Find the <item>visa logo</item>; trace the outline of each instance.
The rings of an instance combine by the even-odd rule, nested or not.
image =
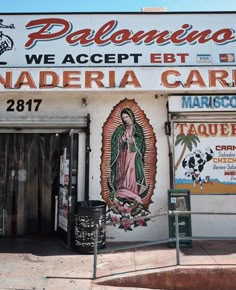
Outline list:
[[[197,62],[200,63],[210,63],[211,61],[211,55],[209,54],[197,54]]]

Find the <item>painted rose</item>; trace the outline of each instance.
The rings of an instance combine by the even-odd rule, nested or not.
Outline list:
[[[117,216],[113,216],[112,218],[112,222],[119,222],[120,220],[121,219]]]
[[[132,222],[127,218],[123,218],[121,224],[124,228],[125,229],[127,229],[125,230],[131,229]]]
[[[144,226],[145,224],[145,220],[143,219],[139,219],[141,220],[137,220],[136,223],[137,226]]]

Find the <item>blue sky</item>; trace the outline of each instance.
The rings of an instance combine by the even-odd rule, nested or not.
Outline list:
[[[142,7],[166,7],[169,12],[186,11],[236,11],[236,0],[1,0],[0,13],[21,12],[140,12]]]

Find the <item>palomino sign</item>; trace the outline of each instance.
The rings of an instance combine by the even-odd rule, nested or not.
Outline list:
[[[225,28],[214,31],[210,29],[200,30],[195,30],[192,24],[184,24],[178,29],[173,30],[175,31],[154,29],[145,31],[146,30],[139,30],[133,31],[129,29],[117,29],[119,22],[116,20],[111,20],[103,24],[96,30],[89,28],[85,28],[73,31],[72,23],[62,18],[44,18],[30,21],[26,26],[27,29],[36,28],[36,31],[28,35],[29,39],[25,44],[25,48],[29,48],[35,45],[39,41],[48,41],[57,40],[61,38],[70,45],[74,45],[78,44],[84,46],[95,44],[99,46],[102,46],[110,44],[119,45],[124,45],[130,42],[138,46],[142,41],[144,45],[156,44],[157,45],[166,45],[170,43],[177,45],[196,44],[194,43],[203,44],[209,42],[213,42],[217,44],[224,44],[235,41],[235,33],[230,28]],[[52,32],[55,27],[60,27],[54,32]]]
[[[196,66],[235,64],[235,51],[234,47],[236,38],[235,32],[236,24],[236,18],[234,13],[227,13],[227,17],[222,14],[213,13],[205,14],[181,13],[177,14],[115,14],[36,14],[0,15],[0,67],[26,67],[81,66],[181,66],[198,65]]]

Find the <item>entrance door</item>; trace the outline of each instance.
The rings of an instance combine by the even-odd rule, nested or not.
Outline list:
[[[74,232],[74,223],[75,205],[77,197],[77,190],[78,168],[78,153],[79,133],[72,129],[68,131],[60,134],[60,176],[59,183],[58,206],[58,232],[61,239],[67,247],[71,248],[72,244],[72,239]]]
[[[0,229],[0,235],[9,236],[48,235],[54,233],[55,209],[55,196],[58,196],[60,180],[60,157],[62,153],[62,148],[67,148],[67,156],[70,158],[78,153],[78,142],[76,147],[73,141],[72,134],[38,133],[0,133]],[[70,163],[71,170],[69,170],[71,178],[69,176],[69,197],[76,196],[76,186],[73,185],[74,181],[73,176],[77,176],[77,158]],[[74,146],[73,155],[70,146]]]

